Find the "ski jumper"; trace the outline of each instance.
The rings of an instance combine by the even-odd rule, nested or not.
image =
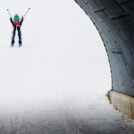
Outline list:
[[[17,21],[12,18],[10,18],[10,20],[13,26],[13,30],[12,39],[12,43],[16,42],[14,40],[16,32],[16,29],[18,31],[19,43],[21,44],[22,43],[21,32],[21,27],[24,19],[22,16],[21,19],[17,20]]]

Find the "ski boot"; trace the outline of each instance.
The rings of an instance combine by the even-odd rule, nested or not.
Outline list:
[[[20,48],[22,45],[22,39],[19,39],[19,44],[18,44]]]
[[[13,47],[15,42],[13,38],[11,42],[11,47]]]

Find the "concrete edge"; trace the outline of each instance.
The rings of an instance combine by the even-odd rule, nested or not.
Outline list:
[[[117,110],[128,116],[129,118],[134,119],[134,98],[130,96],[120,93],[119,93],[115,91],[112,90],[108,92],[108,97],[110,101],[110,102],[115,108]]]

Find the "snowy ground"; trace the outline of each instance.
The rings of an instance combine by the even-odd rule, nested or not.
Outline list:
[[[0,77],[1,81],[0,88],[0,134],[114,134],[133,134],[134,128],[134,122],[128,119],[121,114],[117,111],[113,109],[112,105],[110,105],[108,100],[105,94],[105,90],[101,89],[103,86],[100,85],[100,90],[97,84],[94,86],[97,79],[96,77],[94,78],[91,70],[89,70],[90,65],[86,59],[89,50],[76,49],[72,49],[61,47],[54,48],[38,46],[24,46],[21,48],[16,47],[12,48],[8,46],[1,46],[0,51],[0,60],[1,64],[0,69]],[[89,78],[89,74],[91,75]]]

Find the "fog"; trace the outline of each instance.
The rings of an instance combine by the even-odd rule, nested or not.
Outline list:
[[[59,95],[63,96],[69,94],[73,95],[77,94],[98,92],[99,93],[106,94],[111,87],[111,78],[109,65],[107,56],[104,47],[97,31],[94,26],[90,20],[73,0],[67,0],[50,1],[44,0],[25,0],[21,1],[17,0],[6,0],[1,3],[0,7],[1,11],[0,14],[2,19],[0,27],[0,60],[1,64],[0,69],[0,83],[1,98],[6,98],[8,93],[8,98],[17,99],[21,100],[32,99],[34,100],[36,98],[38,100],[46,97],[48,94],[54,96]],[[22,29],[23,48],[17,48],[18,42],[18,38],[16,35],[16,44],[15,48],[10,48],[10,44],[12,31],[12,26],[10,22],[8,13],[6,9],[10,10],[12,16],[17,13],[23,16],[30,6],[31,10],[24,19]]]

